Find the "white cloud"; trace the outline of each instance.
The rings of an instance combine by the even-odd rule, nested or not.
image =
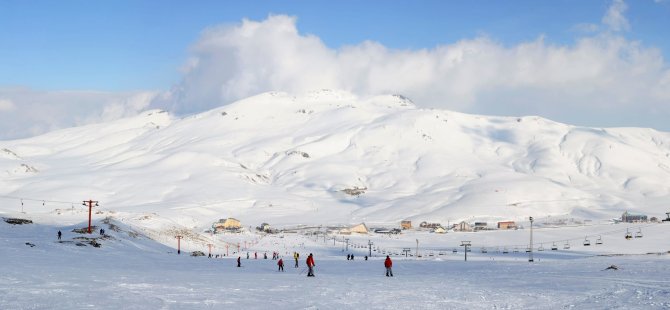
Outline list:
[[[630,30],[630,25],[623,13],[627,10],[627,6],[623,0],[614,0],[608,9],[605,15],[602,20],[602,23],[608,26],[611,30],[616,31],[625,31]]]
[[[0,112],[5,112],[14,110],[16,108],[14,103],[13,102],[13,101],[6,99],[0,99]]]
[[[3,105],[1,101],[13,102],[11,113],[0,113],[0,140],[27,137],[37,135],[57,129],[115,119],[136,114],[147,107],[155,95],[149,92],[131,93],[119,93],[80,91],[39,91],[26,88],[0,88],[0,98],[7,98],[0,101],[0,111]]]
[[[507,46],[485,37],[470,39],[421,50],[402,50],[390,49],[376,42],[366,42],[337,49],[328,48],[317,36],[299,34],[294,17],[278,15],[259,22],[246,20],[239,24],[208,29],[192,48],[192,56],[185,67],[183,79],[161,103],[183,113],[200,111],[265,91],[274,90],[297,92],[324,88],[343,89],[362,95],[400,93],[412,98],[419,106],[444,108],[468,112],[515,115],[536,114],[566,122],[598,126],[617,126],[630,125],[660,127],[668,117],[667,99],[670,93],[667,83],[670,72],[660,52],[609,32],[584,37],[569,45],[548,44],[543,37],[513,46]],[[623,15],[626,4],[615,0],[602,21],[612,29],[623,29],[629,26]],[[631,119],[631,115],[650,117],[649,121]]]

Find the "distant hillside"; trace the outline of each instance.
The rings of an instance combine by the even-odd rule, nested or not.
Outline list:
[[[368,222],[377,223],[395,223],[403,219],[435,221],[522,219],[528,216],[570,216],[592,219],[605,219],[618,216],[625,210],[660,216],[667,211],[670,198],[670,134],[642,128],[585,128],[562,124],[538,117],[491,117],[417,108],[410,100],[401,96],[384,96],[362,99],[344,92],[324,90],[298,96],[282,93],[266,93],[203,113],[178,119],[163,111],[148,111],[139,116],[112,122],[67,129],[24,140],[0,141],[0,194],[53,200],[76,201],[92,198],[101,201],[101,208],[125,212],[158,213],[189,227],[206,226],[218,218],[235,217],[250,225],[266,222],[281,224],[315,224]],[[3,200],[0,210],[16,210],[16,206]]]

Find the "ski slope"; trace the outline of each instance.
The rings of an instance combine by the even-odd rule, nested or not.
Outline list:
[[[666,309],[670,306],[670,261],[667,231],[670,224],[657,224],[646,227],[645,237],[621,243],[611,238],[598,247],[575,246],[570,250],[536,252],[535,261],[529,264],[527,253],[479,253],[476,240],[467,262],[463,260],[463,251],[430,257],[426,254],[445,245],[458,248],[454,241],[465,238],[477,240],[479,233],[456,233],[440,235],[418,232],[407,232],[391,238],[379,235],[361,236],[338,236],[335,241],[294,234],[264,236],[250,233],[214,235],[211,241],[216,245],[212,254],[226,254],[222,242],[247,239],[250,247],[241,249],[242,268],[236,268],[237,249],[231,248],[228,256],[213,258],[188,256],[190,250],[208,250],[192,241],[183,243],[182,254],[144,235],[141,229],[113,219],[93,223],[105,229],[107,236],[72,233],[72,229],[82,227],[81,223],[56,225],[38,222],[32,224],[14,226],[0,221],[0,251],[4,260],[0,267],[0,309],[206,309],[228,307],[240,307],[252,309],[344,309],[364,307],[374,309],[550,309],[565,308],[588,309]],[[394,255],[394,278],[384,277],[383,255],[377,252],[367,261],[363,258],[370,249],[357,247],[370,241],[388,251],[414,245],[416,237],[420,240],[421,258]],[[315,253],[316,278],[305,277],[304,259],[308,253]],[[273,251],[280,252],[285,262],[285,273],[277,272],[276,260],[261,258],[266,251],[270,259]],[[481,234],[489,242],[502,243],[510,239],[503,231]],[[604,251],[664,251],[654,254],[625,255],[598,255]],[[98,238],[101,247],[75,246],[81,237]],[[558,238],[567,238],[575,232],[564,227],[555,233]],[[302,254],[298,268],[293,267],[292,254],[296,251]],[[65,233],[60,243],[55,239],[58,229]],[[351,238],[348,252],[342,241],[344,237]],[[345,260],[348,253],[356,255],[353,261]],[[620,270],[603,270],[615,264]],[[252,259],[257,252],[259,259]]]

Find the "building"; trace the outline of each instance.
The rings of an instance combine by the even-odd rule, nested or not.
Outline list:
[[[404,220],[402,221],[401,222],[401,227],[404,231],[406,229],[410,229],[412,228],[412,224],[410,220]]]
[[[226,219],[221,219],[213,224],[212,227],[215,233],[219,232],[228,231],[237,231],[241,229],[241,224],[239,220],[233,218],[230,218]]]
[[[473,231],[473,229],[471,225],[463,221],[457,224],[454,224],[453,229],[455,231],[469,232]]]
[[[443,234],[447,232],[448,231],[444,228],[440,226],[440,227],[435,228],[433,231],[435,233]]]
[[[255,228],[259,231],[264,232],[269,232],[271,229],[270,224],[266,223],[262,223],[259,227]]]
[[[474,231],[485,230],[487,230],[488,229],[487,222],[475,222],[474,225]]]
[[[425,228],[434,229],[438,227],[441,227],[441,224],[437,223],[429,223],[425,221],[423,222],[421,222],[420,225],[421,228]]]
[[[627,211],[622,214],[621,219],[622,222],[632,223],[637,222],[647,222],[648,218],[647,219],[647,215],[641,214],[631,213]]]
[[[497,228],[502,230],[513,229],[517,229],[517,227],[514,221],[503,221],[497,223]]]
[[[367,234],[369,233],[369,229],[367,227],[364,223],[362,223],[351,227],[342,229],[340,230],[340,234],[347,234],[347,235],[352,233]]]

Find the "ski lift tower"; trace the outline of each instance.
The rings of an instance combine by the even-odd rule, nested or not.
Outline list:
[[[462,241],[461,247],[462,246],[464,246],[465,250],[464,253],[465,251],[465,261],[467,261],[467,257],[468,247],[471,246],[471,241]]]
[[[529,262],[533,262],[534,261],[533,256],[533,223],[534,219],[531,215],[531,217],[529,217],[530,223],[530,239],[529,258]]]
[[[670,222],[670,212],[666,212],[667,218],[662,220],[664,222]]]

